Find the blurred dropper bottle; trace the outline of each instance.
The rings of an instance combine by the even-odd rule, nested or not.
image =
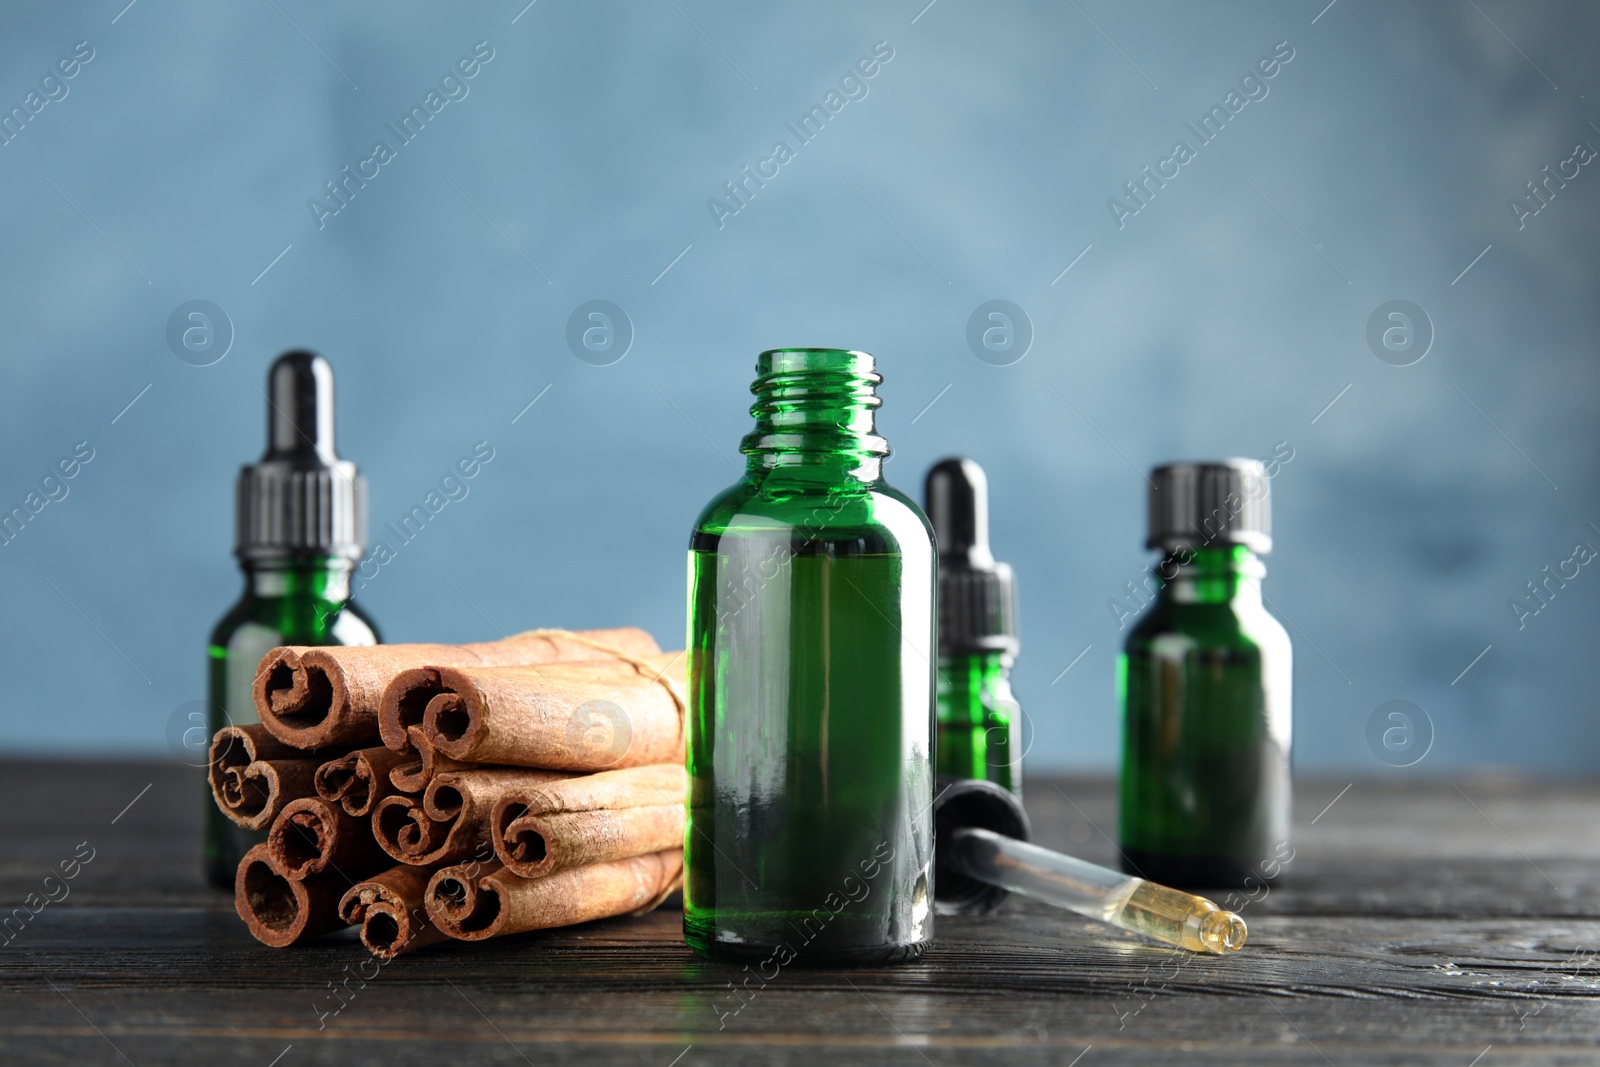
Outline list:
[[[1158,593],[1130,629],[1118,667],[1118,691],[1123,713],[1124,737],[1119,809],[1120,855],[1126,872],[1178,887],[1247,887],[1272,882],[1290,855],[1292,646],[1287,631],[1269,611],[1260,585],[1267,571],[1261,558],[1272,550],[1269,477],[1260,461],[1233,460],[1174,463],[1155,468],[1149,476],[1147,548],[1162,551]]]
[[[1017,635],[1015,581],[1010,566],[995,561],[990,548],[987,479],[981,467],[970,459],[952,456],[931,467],[925,481],[925,508],[936,534],[939,565],[939,598],[936,773],[954,778],[988,780],[1021,795],[1021,710],[1012,693],[1008,676],[1019,648]]]
[[[366,533],[366,485],[353,463],[339,459],[335,449],[333,372],[327,361],[312,352],[292,351],[278,357],[269,371],[267,385],[268,448],[257,463],[242,468],[236,486],[236,551],[244,576],[244,593],[213,629],[209,639],[208,732],[259,721],[253,705],[252,686],[257,665],[267,650],[282,645],[372,645],[380,641],[374,626],[350,600],[352,571],[363,553]],[[245,851],[267,835],[235,826],[217,810],[207,791],[204,860],[206,878],[220,888],[233,888],[237,864]]]

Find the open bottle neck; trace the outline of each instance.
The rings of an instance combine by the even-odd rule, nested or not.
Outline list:
[[[875,412],[881,403],[875,388],[882,381],[869,354],[836,349],[779,349],[760,354],[756,379],[750,389],[757,399],[750,409],[756,424],[740,445],[752,474],[782,472],[786,478],[829,482],[843,479],[868,483],[882,479],[882,461],[890,452],[886,441],[875,432]]]

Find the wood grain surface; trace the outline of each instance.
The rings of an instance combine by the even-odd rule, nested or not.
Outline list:
[[[347,934],[295,950],[272,951],[249,939],[228,898],[199,879],[200,815],[207,796],[201,772],[168,764],[0,761],[0,920],[11,917],[0,945],[0,1064],[408,1065],[617,1063],[669,1067],[709,1064],[1160,1064],[1164,1063],[1390,1065],[1600,1064],[1600,784],[1490,779],[1305,780],[1298,784],[1294,858],[1284,883],[1241,909],[1251,928],[1248,947],[1232,959],[1191,957],[1016,897],[990,918],[939,919],[935,945],[920,963],[866,970],[785,970],[741,998],[730,989],[746,971],[697,959],[682,945],[675,903],[644,919],[615,920],[477,945],[440,945],[380,966]],[[1100,862],[1113,861],[1114,795],[1108,780],[1030,780],[1026,795],[1039,842]]]

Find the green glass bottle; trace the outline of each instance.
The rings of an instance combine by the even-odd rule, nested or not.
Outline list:
[[[919,957],[931,936],[935,558],[930,527],[917,504],[884,482],[881,468],[890,449],[873,427],[879,377],[868,354],[834,349],[781,349],[760,354],[753,386],[755,427],[741,445],[749,461],[743,478],[709,502],[694,527],[689,556],[689,828],[686,839],[685,937],[702,955],[749,960],[760,973],[795,962],[807,965],[885,962]]]
[[[1152,471],[1148,547],[1164,551],[1155,599],[1133,626],[1118,664],[1118,690],[1124,716],[1124,747],[1120,794],[1120,836],[1124,870],[1159,883],[1184,887],[1234,887],[1272,882],[1289,843],[1292,648],[1286,631],[1264,606],[1260,582],[1266,571],[1259,557],[1270,551],[1269,482],[1261,465],[1249,459],[1171,465]]]
[[[937,773],[943,777],[987,779],[1021,796],[1021,710],[1011,691],[1009,674],[1018,650],[1014,577],[1010,567],[994,560],[989,544],[987,482],[982,468],[970,459],[955,457],[939,461],[926,476],[924,500],[936,535],[939,558],[939,654],[937,678]]]
[[[208,731],[258,721],[251,691],[260,657],[278,645],[371,645],[379,641],[374,625],[350,602],[352,569],[364,550],[366,485],[353,464],[339,459],[334,448],[333,374],[325,359],[308,352],[289,352],[278,358],[268,373],[268,446],[260,461],[241,470],[236,495],[236,550],[245,578],[244,594],[215,626],[209,638]],[[245,831],[219,813],[208,790],[205,799],[204,870],[209,882],[231,891],[239,860],[251,845],[265,840],[265,831]]]

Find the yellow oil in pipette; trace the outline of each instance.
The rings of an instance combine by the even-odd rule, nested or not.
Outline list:
[[[956,867],[968,876],[1191,951],[1225,954],[1237,951],[1244,945],[1248,931],[1242,918],[1207,899],[1144,880],[983,829],[966,827],[954,830],[938,847],[952,851]]]
[[[1117,913],[1106,920],[1112,924],[1189,950],[1224,954],[1238,951],[1245,943],[1248,931],[1244,920],[1234,912],[1222,909],[1208,899],[1140,879],[1133,878],[1137,885]]]

